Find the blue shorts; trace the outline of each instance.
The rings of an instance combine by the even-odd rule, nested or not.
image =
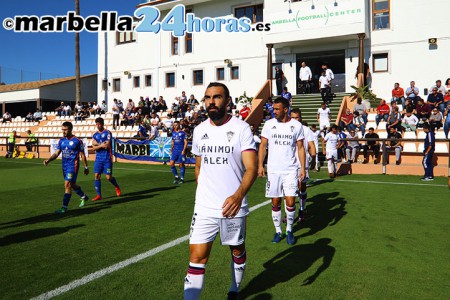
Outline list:
[[[113,167],[112,161],[111,160],[105,161],[99,160],[95,160],[94,165],[94,173],[110,175],[112,175]]]
[[[65,182],[66,181],[68,181],[72,183],[76,183],[78,172],[78,170],[72,168],[70,169],[63,169],[63,174]]]
[[[183,156],[181,151],[173,151],[170,158],[170,161],[174,161],[176,163],[184,163],[186,159],[184,154]]]

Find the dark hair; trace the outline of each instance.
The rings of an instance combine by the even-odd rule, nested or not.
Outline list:
[[[375,128],[371,127],[369,128],[369,132],[370,130],[374,131],[374,129]]]
[[[424,130],[426,127],[426,129],[430,129],[430,124],[429,123],[425,123],[422,125]]]
[[[446,82],[445,80],[445,85],[449,85],[450,83],[450,78],[447,78]]]
[[[63,123],[62,126],[63,127],[65,127],[70,128],[68,129],[72,131],[73,129],[73,124],[71,122],[67,121]]]
[[[336,131],[339,127],[335,124],[334,123],[331,127],[331,129],[336,129]]]
[[[311,127],[312,128],[316,128],[316,124],[312,124]]]
[[[281,103],[283,108],[288,108],[289,106],[289,101],[286,99],[282,97],[279,97],[275,99],[274,104],[276,104]]]
[[[177,120],[173,122],[175,124],[176,123],[180,124],[180,121]]]
[[[99,124],[104,125],[104,119],[100,117],[99,117],[95,119],[95,123],[101,123]]]
[[[354,111],[353,114],[357,116],[359,116],[360,115],[358,111]]]
[[[224,89],[225,95],[225,100],[228,100],[230,96],[230,93],[228,88],[225,84],[217,82],[212,82],[207,86],[207,90],[208,89],[212,87],[222,87]]]

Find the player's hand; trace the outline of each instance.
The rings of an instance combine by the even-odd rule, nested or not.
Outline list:
[[[48,160],[44,160],[44,162],[43,162],[45,166],[48,166],[49,162]]]
[[[87,175],[89,174],[89,169],[86,169],[85,167],[84,174]]]
[[[265,177],[265,174],[264,167],[258,167],[258,177]]]
[[[300,172],[299,181],[300,182],[302,182],[305,178],[306,176],[306,172],[304,168],[302,168]]]
[[[239,197],[235,195],[231,195],[233,196],[228,197],[223,204],[222,209],[222,215],[227,218],[234,218],[238,213],[241,207],[241,205],[243,198]]]

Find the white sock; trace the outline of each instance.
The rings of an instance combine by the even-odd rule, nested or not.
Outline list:
[[[246,265],[246,252],[244,252],[241,256],[237,257],[233,255],[232,254],[231,267],[231,273],[232,277],[231,286],[229,291],[232,292],[237,292],[239,288],[245,271]]]
[[[285,205],[286,219],[287,225],[286,227],[286,231],[288,231],[292,232],[292,226],[294,222],[295,216],[295,205],[291,207]]]
[[[184,283],[184,300],[194,300],[199,299],[203,287],[205,268],[205,264],[201,264],[195,263],[190,262],[186,277]]]
[[[282,232],[281,227],[281,219],[282,217],[281,206],[275,206],[277,207],[272,206],[272,217],[276,232],[279,233],[281,233]]]
[[[334,162],[333,164],[332,160],[328,160],[328,170],[330,174],[334,174]]]

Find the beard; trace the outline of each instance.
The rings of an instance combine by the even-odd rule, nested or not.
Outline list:
[[[213,105],[209,105],[211,106],[207,107],[207,112],[210,119],[213,120],[213,121],[222,119],[226,114],[226,107],[224,106],[219,108],[219,107]],[[210,111],[213,107],[215,110],[216,111]]]

